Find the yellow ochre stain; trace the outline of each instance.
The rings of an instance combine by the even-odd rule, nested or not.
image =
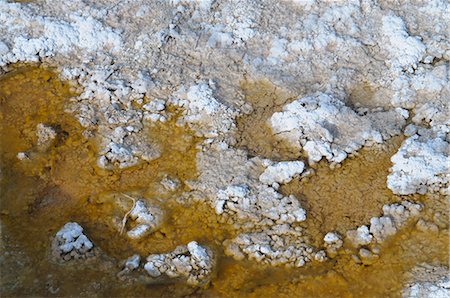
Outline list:
[[[231,226],[222,223],[209,205],[200,202],[184,205],[177,203],[176,197],[189,188],[182,182],[196,178],[196,146],[200,141],[189,128],[176,126],[176,118],[146,128],[147,138],[161,147],[161,157],[153,161],[142,163],[130,169],[108,171],[97,167],[97,145],[95,139],[87,139],[82,136],[83,129],[74,116],[65,112],[71,97],[75,96],[71,82],[61,81],[53,69],[38,65],[20,65],[0,78],[0,141],[1,191],[0,195],[1,227],[1,296],[82,296],[135,297],[172,297],[181,296],[232,297],[399,297],[404,283],[404,274],[417,264],[424,262],[448,263],[448,227],[433,235],[419,232],[411,227],[406,228],[383,245],[378,262],[370,266],[356,264],[348,253],[327,262],[299,269],[273,268],[246,261],[238,262],[224,256],[221,246],[222,241],[236,236],[239,232]],[[324,163],[319,163],[315,175],[305,180],[292,182],[281,189],[283,193],[296,195],[309,213],[305,224],[312,242],[319,246],[325,232],[334,229],[341,232],[369,222],[371,216],[380,216],[382,205],[400,200],[387,189],[385,180],[390,166],[389,158],[399,146],[401,139],[396,137],[382,148],[361,149],[360,155],[343,163],[342,167],[332,170]],[[216,273],[208,288],[195,289],[180,283],[153,285],[118,280],[115,274],[121,270],[119,262],[137,252],[144,257],[151,253],[165,252],[195,239],[213,248],[217,256]],[[277,89],[265,81],[244,85],[247,99],[253,102],[268,103],[269,107],[260,106],[257,114],[238,121],[241,136],[239,146],[246,147],[252,152],[276,159],[295,158],[299,153],[286,148],[278,151],[271,140],[257,140],[259,135],[268,135],[267,131],[252,134],[252,129],[261,129],[254,123],[262,123],[277,109],[270,102],[279,97],[276,107],[289,100],[290,94]],[[130,241],[111,226],[113,217],[123,215],[114,204],[121,192],[151,200],[160,205],[166,213],[164,223],[160,230],[141,241]],[[84,227],[87,235],[108,256],[104,262],[91,266],[53,264],[48,257],[51,238],[67,221],[77,221]],[[57,128],[58,135],[55,143],[44,152],[36,148],[36,127],[40,122]],[[448,202],[441,197],[431,198],[423,196],[409,198],[422,200],[426,207],[425,216],[431,218],[433,210],[448,209]],[[161,192],[159,181],[165,174],[181,180],[181,188],[169,194]],[[26,152],[31,160],[17,160],[17,152]]]

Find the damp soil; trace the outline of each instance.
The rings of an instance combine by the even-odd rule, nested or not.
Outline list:
[[[442,197],[408,197],[422,202],[426,205],[425,219],[434,220],[438,211],[444,219],[439,233],[422,233],[409,226],[383,245],[378,263],[368,266],[356,263],[348,252],[322,264],[315,263],[300,269],[272,268],[247,261],[236,261],[224,256],[221,246],[222,241],[240,233],[231,226],[223,224],[207,204],[196,203],[191,205],[179,204],[177,199],[186,188],[184,181],[196,178],[196,146],[200,141],[189,128],[176,126],[176,114],[170,121],[146,127],[146,136],[161,147],[161,157],[153,161],[142,163],[130,169],[110,171],[97,168],[97,143],[95,138],[85,139],[83,129],[74,116],[64,111],[69,107],[76,86],[60,80],[54,69],[40,65],[19,65],[0,77],[0,161],[1,170],[0,215],[1,225],[0,280],[2,297],[44,296],[155,297],[257,297],[399,297],[405,280],[404,274],[421,262],[448,264],[448,246],[449,240],[447,219],[448,201]],[[307,226],[312,242],[318,245],[324,234],[330,230],[344,231],[369,222],[371,216],[379,216],[383,205],[403,199],[393,195],[385,186],[391,156],[400,145],[401,139],[396,138],[379,148],[362,149],[356,158],[346,160],[341,167],[333,170],[324,163],[319,163],[313,176],[284,186],[282,192],[296,194],[308,212]],[[143,255],[168,251],[193,240],[211,246],[217,257],[216,271],[209,286],[202,288],[194,288],[168,280],[158,284],[136,277],[125,281],[117,278],[123,260],[136,253]],[[267,81],[257,81],[242,85],[247,100],[254,104],[255,113],[240,119],[237,123],[241,133],[239,146],[247,148],[251,154],[278,159],[298,158],[298,154],[277,141],[266,137],[270,135],[264,123],[272,113],[294,97]],[[125,212],[117,207],[117,201],[123,199],[121,193],[144,198],[160,206],[165,212],[164,223],[160,230],[140,241],[132,241],[119,233],[113,222]],[[52,262],[49,256],[51,238],[67,221],[77,221],[85,228],[85,232],[101,251],[100,256],[92,260],[60,264]],[[57,139],[46,149],[37,146],[36,127],[40,122],[52,126],[57,132]],[[159,182],[167,175],[181,180],[181,187],[175,191],[165,191]],[[18,160],[17,152],[25,152],[30,159]]]
[[[280,87],[275,85],[267,80],[245,80],[240,84],[245,101],[251,104],[253,109],[252,113],[238,117],[237,122],[237,126],[239,133],[237,140],[237,147],[247,150],[251,156],[259,156],[276,160],[295,160],[301,156],[301,152],[297,149],[292,148],[287,141],[275,137],[272,132],[268,122],[273,113],[281,111],[284,105],[289,103],[296,99],[293,93]]]

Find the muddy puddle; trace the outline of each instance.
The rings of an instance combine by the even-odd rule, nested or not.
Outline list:
[[[232,227],[220,222],[213,209],[205,204],[180,205],[176,200],[186,188],[184,181],[196,178],[196,145],[201,141],[188,128],[175,126],[176,118],[145,129],[147,137],[161,147],[161,158],[124,170],[107,171],[97,167],[96,140],[83,137],[83,129],[73,116],[65,112],[74,94],[72,83],[59,80],[53,69],[37,65],[21,65],[1,77],[0,82],[1,225],[1,297],[41,296],[158,297],[202,296],[208,297],[399,297],[403,286],[405,272],[421,262],[448,264],[448,227],[435,234],[421,232],[407,227],[383,245],[378,263],[368,266],[355,263],[350,253],[324,263],[299,269],[272,268],[245,261],[238,262],[224,256],[221,242],[240,233]],[[295,194],[302,202],[309,215],[305,225],[309,230],[311,241],[318,246],[326,231],[335,230],[343,232],[369,222],[371,216],[380,216],[382,205],[403,199],[393,195],[386,187],[386,178],[390,164],[389,158],[398,148],[402,139],[396,138],[379,148],[362,149],[358,156],[344,162],[342,167],[332,170],[325,164],[319,163],[313,176],[305,180],[292,182],[282,188],[282,192]],[[160,284],[149,283],[141,280],[119,280],[116,275],[121,269],[121,261],[136,253],[144,255],[169,251],[192,240],[210,246],[218,256],[216,272],[209,286],[205,288],[193,288],[180,283],[169,282]],[[124,215],[116,206],[116,201],[121,199],[121,193],[152,200],[167,212],[161,230],[140,241],[131,241],[119,233],[113,220]],[[67,221],[75,221],[84,227],[87,235],[103,251],[101,256],[88,262],[79,261],[68,264],[58,264],[51,261],[49,255],[51,238]],[[255,123],[263,123],[273,112],[273,105],[267,110],[263,103],[253,118],[241,119],[237,127],[246,132],[239,145],[248,148],[252,154],[278,159],[299,157],[297,152],[274,150],[270,140],[260,138],[260,143],[251,142],[267,132],[252,132]],[[249,101],[270,103],[274,97],[280,98],[280,105],[293,96],[273,88],[268,81],[243,86]],[[36,127],[41,123],[54,127],[57,134],[56,140],[45,150],[37,146]],[[424,203],[426,207],[425,218],[432,219],[436,210],[448,210],[448,201],[441,197],[410,197]],[[166,176],[179,178],[181,184],[176,191],[164,191],[159,182]],[[20,161],[17,157],[18,152],[24,152],[28,158]]]

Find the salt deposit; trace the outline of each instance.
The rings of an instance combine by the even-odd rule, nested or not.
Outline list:
[[[441,218],[446,216],[444,196],[449,194],[450,175],[449,102],[450,17],[448,2],[437,0],[412,2],[380,1],[290,1],[254,0],[90,1],[17,3],[0,0],[0,74],[7,74],[19,63],[38,63],[56,68],[62,79],[70,81],[72,96],[63,106],[67,115],[76,119],[82,129],[83,147],[95,156],[96,165],[86,165],[90,172],[106,180],[113,175],[118,182],[111,191],[133,191],[154,194],[155,189],[143,189],[119,176],[126,171],[137,171],[149,165],[157,165],[181,141],[168,135],[169,145],[162,143],[152,128],[171,123],[192,133],[190,146],[195,149],[195,162],[189,180],[177,171],[157,173],[155,180],[164,199],[157,205],[145,199],[132,199],[134,205],[96,201],[97,190],[77,201],[63,192],[76,193],[51,165],[50,159],[63,160],[68,156],[48,152],[52,145],[63,143],[57,124],[43,121],[33,125],[33,137],[27,137],[25,128],[11,140],[36,143],[28,146],[11,144],[15,161],[3,164],[23,167],[5,173],[27,173],[29,165],[42,159],[44,167],[29,174],[37,179],[49,179],[27,205],[31,213],[47,204],[83,202],[84,211],[111,203],[107,222],[125,234],[131,248],[145,250],[138,243],[166,239],[163,220],[176,203],[188,209],[195,203],[208,207],[219,223],[232,227],[225,240],[213,242],[236,260],[248,259],[258,265],[297,267],[309,266],[350,252],[361,264],[370,265],[380,259],[379,246],[407,227],[437,235],[448,227],[425,213],[441,208]],[[404,139],[394,155],[386,184],[393,194],[381,215],[377,213],[368,222],[358,222],[349,232],[337,227],[313,232],[311,228],[328,219],[310,216],[308,196],[287,194],[282,187],[313,175],[318,162],[339,168],[366,148],[379,147],[403,135]],[[188,244],[172,243],[171,253],[151,253],[143,267],[152,278],[169,277],[183,280],[193,286],[207,285],[211,280],[215,262],[212,249],[193,241]],[[59,259],[85,258],[93,253],[94,246],[77,223],[69,222],[59,231],[53,241],[53,251]],[[245,82],[259,79],[267,81],[290,95],[266,104],[249,101],[242,87]],[[274,156],[259,156],[239,143],[244,133],[237,125],[250,115],[256,115],[258,125],[247,127],[246,135],[266,136]],[[425,293],[441,295],[445,285],[424,281],[410,285],[410,297]],[[138,253],[125,262],[126,270],[139,272],[140,258]],[[417,203],[417,194],[438,198]],[[45,191],[58,191],[58,199],[46,197]],[[8,90],[0,99],[1,104],[11,95]],[[295,153],[285,157],[284,150]],[[13,113],[14,107],[4,113]]]

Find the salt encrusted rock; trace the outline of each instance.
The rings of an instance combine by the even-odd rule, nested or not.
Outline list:
[[[95,255],[94,246],[93,244],[87,237],[83,232],[83,228],[79,224],[75,222],[69,222],[64,225],[56,234],[52,242],[52,253],[55,258],[59,261],[68,261],[74,259],[84,259]]]
[[[306,211],[301,207],[300,203],[293,195],[287,196],[282,195],[275,189],[260,182],[259,177],[262,168],[268,165],[261,158],[248,159],[246,151],[217,146],[201,152],[197,156],[197,168],[200,174],[197,180],[189,182],[189,186],[192,190],[191,195],[187,194],[186,198],[205,201],[213,207],[218,215],[222,215],[227,222],[241,228],[249,229],[254,227],[269,226],[277,224],[301,222],[306,219]]]
[[[212,274],[214,263],[214,259],[212,251],[209,248],[200,246],[197,242],[193,241],[185,245],[176,247],[174,251],[163,254],[153,254],[148,256],[144,268],[151,277],[157,278],[164,274],[170,278],[180,278],[186,280],[187,284],[194,286],[200,286],[208,283]]]
[[[132,126],[125,126],[127,127],[118,126],[104,134],[109,135],[109,138],[103,138],[102,147],[99,152],[100,156],[98,160],[98,166],[105,168],[109,168],[114,167],[125,168],[133,166],[139,163],[140,160],[151,161],[161,156],[160,151],[158,146],[151,142],[147,142],[142,139],[142,135],[139,133],[140,129]]]
[[[342,241],[341,237],[338,233],[334,232],[328,232],[324,237],[323,239],[326,245],[330,245],[335,246],[339,249],[342,245]]]
[[[410,220],[418,217],[423,208],[421,204],[409,202],[410,201],[402,201],[402,202],[383,206],[383,216],[370,218],[370,228],[364,225],[359,227],[355,230],[351,230],[347,232],[347,239],[356,247],[368,245],[375,242],[377,243],[381,243],[391,236],[396,234],[398,230],[404,226]]]
[[[225,253],[237,260],[241,260],[245,257],[258,262],[275,266],[285,265],[289,267],[302,267],[309,261],[316,258],[320,261],[324,260],[322,254],[316,255],[312,247],[308,245],[308,241],[306,240],[301,227],[292,227],[289,225],[286,224],[282,225],[277,225],[261,231],[250,233],[242,233],[235,238],[224,242],[225,248]]]
[[[350,242],[356,247],[369,244],[372,242],[373,237],[369,232],[369,228],[364,225],[359,227],[355,230],[352,230],[347,232],[347,237]]]
[[[409,201],[403,201],[400,203],[396,203],[388,205],[383,205],[383,212],[384,216],[388,216],[392,218],[398,228],[402,226],[411,218],[415,218],[419,216],[421,211],[422,211],[423,207],[422,205],[417,203],[413,203]]]
[[[321,250],[317,252],[314,255],[314,260],[318,261],[319,262],[323,262],[327,260],[327,255],[325,251],[323,250]]]
[[[50,146],[53,141],[57,136],[57,133],[54,128],[48,125],[41,123],[37,124],[37,129],[36,134],[38,138],[37,143],[38,146],[45,149],[46,148]]]
[[[257,186],[254,194],[250,189],[248,185],[231,185],[223,189],[218,190],[216,198],[212,202],[214,205],[216,213],[220,215],[225,215],[237,218],[240,221],[235,223],[239,225],[241,220],[243,225],[248,227],[256,225],[268,225],[300,222],[306,220],[306,211],[300,205],[299,201],[292,195],[287,197],[280,194],[270,187],[264,186]]]
[[[410,272],[406,274],[409,281],[404,288],[402,292],[402,297],[407,298],[445,298],[450,297],[450,284],[449,269],[447,266],[431,264],[421,264],[413,268]]]
[[[327,255],[330,257],[334,257],[337,253],[338,250],[342,247],[343,243],[342,237],[336,232],[329,232],[323,237],[325,249],[326,247]]]
[[[238,113],[239,112],[225,105],[216,99],[213,94],[214,85],[212,81],[207,82],[209,83],[202,82],[197,85],[193,85],[186,90],[183,86],[175,95],[170,102],[184,109],[183,115],[178,121],[179,125],[187,124],[195,130],[200,135],[209,138],[214,138],[221,134],[229,132],[235,129],[235,124],[234,120]]]
[[[163,212],[159,207],[155,206],[150,206],[143,200],[137,200],[134,207],[129,214],[130,218],[134,221],[136,225],[131,229],[127,231],[127,236],[131,239],[140,239],[145,236],[157,230],[162,222],[163,216]]]
[[[362,117],[338,99],[330,95],[322,93],[317,93],[299,99],[284,106],[283,111],[274,113],[268,121],[274,134],[290,143],[293,147],[302,148],[308,155],[309,162],[319,162],[323,157],[332,162],[339,163],[345,159],[347,155],[359,149],[363,146],[382,142],[390,137],[401,133],[401,129],[406,122],[402,113],[390,112],[375,112]]]
[[[159,121],[164,122],[167,120],[167,116],[165,112],[164,111],[166,107],[166,104],[164,100],[156,99],[155,99],[144,105],[143,104],[143,108],[145,111],[143,116],[145,120],[149,120],[153,122]]]
[[[305,167],[303,161],[284,161],[282,162],[278,162],[272,165],[269,165],[259,177],[259,180],[263,183],[269,185],[284,184],[289,182],[296,176],[300,175],[303,171]]]
[[[450,186],[450,141],[446,135],[450,130],[449,126],[427,129],[421,129],[415,134],[404,141],[399,150],[391,159],[393,165],[391,168],[391,174],[388,175],[387,184],[392,191],[397,194],[405,195],[417,193],[423,194],[429,192],[439,192],[442,194],[448,194]]]
[[[376,241],[380,243],[386,240],[388,237],[396,234],[397,230],[396,224],[395,224],[393,219],[389,216],[384,216],[380,217],[375,217],[371,218],[370,223],[370,232],[376,240]]]

